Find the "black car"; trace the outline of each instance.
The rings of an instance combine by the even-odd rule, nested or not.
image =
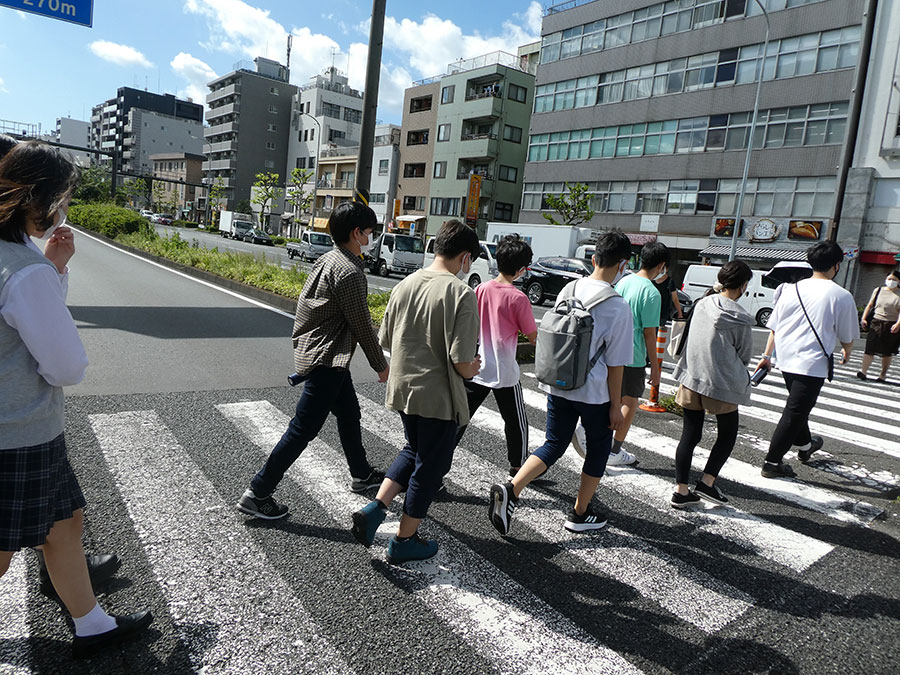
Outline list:
[[[243,237],[243,242],[273,246],[274,243],[268,234],[262,230],[254,228],[246,233]]]
[[[563,287],[572,280],[589,276],[593,270],[592,265],[586,260],[575,258],[550,257],[539,259],[532,264],[521,278],[514,283],[523,289],[532,304],[539,305],[546,299],[555,299]]]

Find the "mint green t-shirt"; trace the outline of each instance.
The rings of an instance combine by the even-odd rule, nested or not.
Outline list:
[[[655,327],[659,326],[661,306],[661,295],[650,280],[636,274],[629,274],[616,284],[615,289],[626,301],[631,309],[633,320],[633,350],[634,360],[630,367],[644,368],[647,362],[647,350],[643,332],[644,328]]]

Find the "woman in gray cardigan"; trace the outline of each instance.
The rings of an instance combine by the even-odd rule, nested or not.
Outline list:
[[[743,261],[731,261],[719,270],[716,286],[694,307],[685,347],[674,371],[674,377],[680,384],[675,400],[684,410],[682,435],[676,453],[676,489],[671,498],[671,507],[680,508],[699,501],[701,497],[718,504],[725,504],[728,500],[714,485],[716,477],[730,455],[736,442],[738,429],[738,405],[750,402],[750,385],[747,367],[752,355],[752,333],[753,317],[736,302],[745,291],[752,276],[750,268]],[[717,417],[717,439],[712,448],[701,479],[692,492],[687,486],[694,449],[702,438],[704,417],[707,412]]]

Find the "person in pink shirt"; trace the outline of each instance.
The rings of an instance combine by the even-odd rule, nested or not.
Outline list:
[[[479,348],[482,359],[482,367],[479,374],[465,383],[470,419],[492,392],[504,422],[510,471],[513,477],[528,456],[528,428],[520,381],[520,372],[516,357],[519,332],[523,334],[533,345],[536,341],[537,329],[531,305],[526,295],[512,283],[522,275],[532,260],[532,248],[517,235],[509,235],[499,242],[495,255],[499,273],[496,278],[478,286],[476,290],[480,323]],[[458,432],[457,445],[461,439],[466,428],[462,426]]]

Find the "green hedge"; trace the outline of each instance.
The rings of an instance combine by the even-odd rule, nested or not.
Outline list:
[[[190,221],[182,220],[173,220],[170,226],[177,227],[188,228],[190,229],[199,228],[199,223]]]
[[[147,228],[147,221],[139,215],[129,210],[112,204],[94,203],[70,206],[67,216],[69,221],[86,229],[91,230],[108,237],[115,238],[121,235],[133,234]]]
[[[275,235],[271,237],[271,241],[272,239],[274,245],[279,246],[284,246],[286,243],[286,239],[287,238]]]

